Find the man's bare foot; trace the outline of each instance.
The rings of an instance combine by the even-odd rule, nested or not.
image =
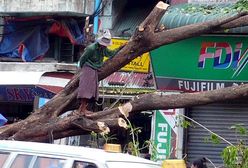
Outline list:
[[[83,112],[84,117],[85,116],[89,116],[93,114],[93,112],[86,110]]]
[[[74,111],[74,114],[79,115],[85,116],[89,116],[93,114],[93,112],[91,111],[87,111],[89,110],[79,108],[79,109]]]
[[[80,109],[76,110],[71,114],[78,115],[83,115],[83,112],[80,111]]]

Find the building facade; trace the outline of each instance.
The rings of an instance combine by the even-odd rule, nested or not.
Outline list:
[[[247,37],[248,27],[238,27],[240,28],[230,29],[226,31],[208,34],[184,40],[171,44],[163,46],[151,52],[151,59],[157,89],[168,94],[173,93],[197,92],[213,90],[235,85],[239,85],[243,83],[247,83],[248,79],[246,73],[247,69],[246,64],[244,59],[247,55]],[[246,122],[248,113],[246,111],[247,107],[247,98],[241,100],[225,101],[220,103],[216,103],[208,105],[198,106],[184,109],[185,115],[223,137],[233,144],[237,143],[237,133],[231,129],[234,125],[242,125],[248,129],[248,126]],[[194,23],[198,23],[223,17],[227,17],[236,14],[234,1],[225,1],[225,3],[218,1],[189,1],[192,3],[181,4],[171,8],[163,17],[161,21],[166,27],[170,29]],[[192,162],[195,159],[204,156],[211,160],[217,166],[223,165],[223,161],[221,157],[221,153],[224,148],[230,144],[222,141],[218,144],[211,143],[211,134],[196,123],[191,123],[195,126],[184,129],[183,147],[184,149],[183,156],[187,156],[188,161]],[[213,5],[213,9],[205,13],[204,8],[209,8]],[[230,11],[224,14],[223,11]],[[247,137],[243,140],[247,141]]]
[[[47,101],[60,91],[70,80],[77,70],[77,64],[84,41],[83,29],[86,16],[90,16],[90,24],[94,24],[94,31],[96,38],[101,30],[110,28],[114,37],[113,41],[115,44],[111,47],[116,47],[129,39],[122,36],[118,36],[114,33],[113,29],[123,14],[124,10],[133,2],[122,0],[105,0],[101,1],[85,0],[48,0],[44,1],[38,0],[33,1],[27,0],[20,0],[18,1],[0,1],[0,13],[3,15],[1,21],[3,26],[0,30],[3,35],[0,45],[0,113],[4,115],[8,120],[8,124],[24,119],[34,110],[40,107]],[[117,72],[100,82],[100,101],[92,105],[95,112],[124,103],[131,99],[137,94],[149,93],[154,91],[153,79],[150,70],[150,63],[149,52],[143,57],[135,60],[125,67],[119,72]],[[143,113],[130,119],[135,126],[143,128],[141,142],[150,139],[151,125],[150,114]],[[71,138],[63,141],[68,144],[89,146],[90,135],[79,138]],[[123,145],[131,139],[127,139],[130,133],[116,130],[117,138],[121,139]],[[143,4],[140,0],[139,4]]]

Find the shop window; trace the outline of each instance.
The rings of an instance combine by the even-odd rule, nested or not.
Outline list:
[[[60,45],[59,43],[60,47],[59,52],[58,62],[60,62],[73,63],[75,60],[75,46],[72,44],[71,43],[69,39],[67,38],[60,38]]]
[[[66,162],[66,160],[57,158],[42,157],[38,157],[35,162],[34,166],[32,167],[37,168],[63,168]]]
[[[13,162],[11,166],[11,168],[25,168],[29,167],[31,160],[33,156],[29,155],[18,155]]]
[[[79,161],[75,161],[72,168],[97,168],[97,166],[95,164],[87,162]]]
[[[0,151],[0,167],[4,167],[3,166],[9,155],[9,153],[1,153]]]
[[[79,50],[80,46],[76,45],[73,45],[68,38],[64,38],[53,35],[49,35],[49,49],[45,55],[43,61],[41,62],[60,62],[73,63],[78,61],[79,57]]]

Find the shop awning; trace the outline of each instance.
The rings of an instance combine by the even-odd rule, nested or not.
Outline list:
[[[51,98],[60,91],[64,88],[64,87],[70,80],[73,75],[72,73],[64,72],[23,72],[7,71],[4,71],[0,72],[0,101],[5,102],[33,102],[34,98],[37,96],[47,98]]]
[[[120,72],[114,72],[113,74],[109,76],[99,83],[99,87],[101,88],[105,88],[105,92],[107,88],[107,90],[110,91],[109,94],[111,94],[115,95],[122,91],[124,88],[126,92],[130,94],[133,93],[153,90],[155,89],[153,81],[151,74],[142,73]],[[42,75],[37,86],[55,94],[62,90],[70,80],[73,76],[73,74],[68,72],[47,72]],[[118,91],[110,92],[117,89]]]
[[[54,93],[56,93],[62,89],[69,81],[72,78],[73,74],[74,73],[64,72],[25,72],[7,71],[3,71],[1,72],[0,73],[0,85],[33,85],[47,89]]]
[[[45,72],[27,72],[7,71],[3,71],[1,72],[0,73],[0,85],[34,85],[38,84],[41,77]]]
[[[45,86],[54,86],[62,88],[67,84],[72,77],[73,75],[73,73],[65,72],[26,72],[6,71],[2,71],[0,74],[1,78],[0,79],[0,85],[28,85]]]
[[[47,90],[51,92],[56,94],[63,89],[73,76],[75,74],[68,72],[45,72],[41,77],[37,86]]]
[[[52,92],[57,93],[56,89],[54,91],[53,88],[56,88],[59,90],[66,86],[66,85],[70,80],[73,76],[75,74],[68,72],[25,72],[7,71],[3,71],[1,72],[0,73],[0,85],[34,85],[45,88],[50,89],[51,89]],[[100,85],[100,87],[123,87],[140,89],[143,88],[154,88],[154,86],[151,74],[140,73],[122,72],[114,72],[114,73],[103,80],[103,85]]]
[[[6,71],[2,71],[0,74],[0,101],[5,101],[12,102],[10,101],[19,102],[21,101],[26,102],[32,102],[36,96],[47,98],[51,98],[56,94],[62,90],[72,78],[74,74],[69,72],[22,72]],[[150,92],[154,90],[154,86],[152,76],[148,74],[142,73],[116,72],[111,75],[99,83],[100,91],[100,96],[106,96],[104,97],[114,98],[122,92],[128,98],[134,94]]]

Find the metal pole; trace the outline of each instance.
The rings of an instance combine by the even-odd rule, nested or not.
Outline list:
[[[98,30],[98,21],[99,17],[97,14],[94,18],[94,20],[93,27],[94,25],[93,29],[93,33],[96,34],[97,34]],[[100,4],[100,0],[95,0],[95,12],[98,12],[96,10],[98,9]]]

